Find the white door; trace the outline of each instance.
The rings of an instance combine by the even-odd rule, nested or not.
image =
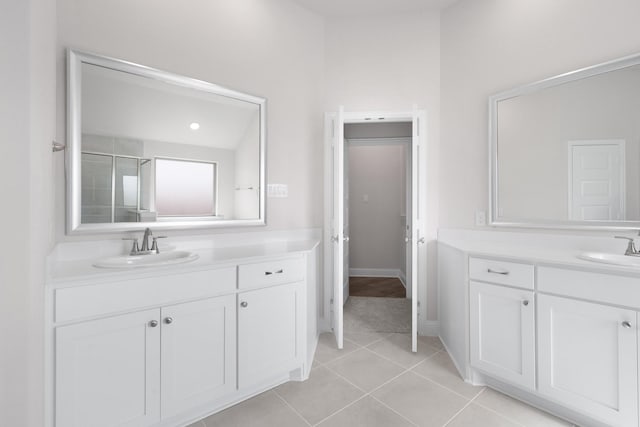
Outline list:
[[[331,239],[331,248],[326,255],[331,256],[333,296],[332,301],[332,325],[338,347],[343,348],[343,317],[344,291],[348,285],[348,225],[345,220],[346,207],[345,174],[344,128],[345,120],[344,108],[340,107],[338,113],[326,115],[327,123],[325,129],[330,132],[331,154],[327,160],[331,162],[330,172],[332,193],[329,199],[332,205],[330,231],[326,236]],[[419,297],[418,284],[426,282],[427,248],[425,243],[426,215],[426,174],[422,169],[426,162],[426,111],[414,109],[411,113],[389,114],[388,118],[395,122],[412,121],[411,168],[411,211],[408,215],[410,228],[405,233],[410,246],[407,251],[411,261],[409,270],[411,287],[408,293],[412,299],[412,351],[417,351],[417,346]],[[367,113],[349,113],[349,122],[367,122]],[[380,114],[373,114],[378,119]]]
[[[625,220],[625,142],[621,140],[595,140],[593,141],[570,141],[568,145],[569,171],[569,219],[576,220],[591,220],[610,221]]]
[[[194,407],[212,402],[236,389],[236,364],[235,294],[161,308],[162,341],[161,346],[162,368],[162,414],[164,418],[179,414]]]
[[[475,282],[470,282],[470,353],[472,366],[509,382],[532,390],[535,389],[535,320],[534,293],[529,291]]]
[[[638,426],[637,329],[636,312],[609,306],[544,295],[538,295],[539,374],[539,392],[577,411],[598,419],[607,425]]]
[[[303,324],[299,316],[302,310],[300,283],[292,283],[251,291],[238,293],[238,374],[239,388],[244,389],[261,382],[281,375],[299,366],[302,355],[302,329],[298,326]]]
[[[100,427],[138,427],[154,425],[160,421],[160,309],[150,310],[56,328],[56,411],[56,426],[73,427],[95,426]]]
[[[411,179],[409,184],[411,189],[411,213],[410,230],[411,236],[410,255],[411,259],[410,274],[412,313],[412,351],[417,353],[418,319],[419,309],[418,302],[419,298],[418,289],[418,282],[426,283],[426,254],[427,248],[425,243],[426,203],[425,191],[426,187],[426,174],[424,170],[426,163],[426,112],[414,109],[412,115],[412,132],[411,155]]]
[[[348,241],[348,237],[345,233],[345,202],[345,184],[344,167],[345,163],[344,148],[344,110],[341,105],[333,123],[333,137],[332,141],[333,163],[333,204],[332,227],[333,255],[333,301],[332,305],[333,315],[333,329],[338,348],[343,349],[343,310],[345,281],[348,281],[348,271],[345,272],[345,245]]]

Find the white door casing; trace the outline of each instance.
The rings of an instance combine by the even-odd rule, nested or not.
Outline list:
[[[426,111],[415,109],[410,113],[345,113],[342,106],[337,113],[326,113],[325,120],[326,144],[332,148],[325,151],[325,160],[332,164],[325,167],[325,188],[331,188],[331,194],[325,193],[325,213],[332,218],[325,225],[325,260],[331,260],[331,266],[325,266],[326,276],[332,278],[330,287],[333,293],[330,312],[324,311],[331,316],[331,325],[339,348],[343,348],[343,320],[344,286],[346,278],[345,246],[348,242],[348,235],[345,231],[345,186],[344,123],[368,123],[372,117],[378,118],[382,117],[391,122],[412,122],[411,165],[411,228],[408,232],[411,244],[411,263],[412,327],[412,351],[417,351],[419,297],[418,284],[426,284],[427,247],[425,243],[426,217],[426,173],[421,171],[421,165],[426,165]],[[426,294],[421,297],[426,300]]]
[[[568,216],[570,220],[584,220],[617,221],[625,219],[625,140],[586,140],[582,141],[568,141]]]

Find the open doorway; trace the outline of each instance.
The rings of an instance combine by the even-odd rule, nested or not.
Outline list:
[[[375,123],[347,123],[344,128],[345,150],[345,205],[346,209],[345,224],[349,234],[348,254],[348,285],[345,290],[344,321],[344,333],[392,332],[397,333],[411,333],[411,276],[410,247],[407,237],[410,229],[411,209],[411,146],[412,122]]]
[[[345,323],[345,302],[356,297],[350,297],[349,277],[358,275],[358,265],[351,267],[351,223],[368,222],[362,214],[350,220],[350,211],[362,207],[351,205],[350,192],[357,193],[357,198],[366,205],[370,203],[372,190],[350,190],[350,151],[375,152],[377,147],[398,145],[396,154],[403,153],[399,161],[405,167],[400,169],[407,179],[398,181],[401,204],[396,207],[395,218],[388,230],[394,235],[378,244],[378,249],[405,244],[405,251],[395,251],[393,257],[404,261],[394,263],[392,267],[381,267],[377,270],[395,270],[392,276],[404,277],[405,298],[393,298],[396,302],[408,303],[410,315],[410,333],[411,351],[417,351],[418,314],[418,282],[426,280],[426,262],[427,248],[424,244],[426,201],[426,173],[422,170],[426,164],[426,112],[415,109],[410,112],[386,113],[344,112],[342,106],[337,113],[326,113],[325,120],[325,254],[324,260],[328,299],[325,311],[339,348],[343,347]],[[389,159],[374,168],[368,167],[366,159],[359,167],[378,172],[389,169]],[[380,303],[380,298],[364,297],[369,299],[362,309],[380,313],[381,308],[367,307],[373,301]],[[373,214],[374,229],[381,227],[374,217],[383,209],[363,206]],[[365,251],[376,251],[372,244],[366,245]],[[389,326],[378,325],[382,332],[388,331]],[[373,277],[380,277],[382,272],[374,270]],[[402,319],[403,315],[395,315],[392,319]],[[379,229],[369,233],[382,234]],[[360,267],[364,269],[378,268],[369,266]]]

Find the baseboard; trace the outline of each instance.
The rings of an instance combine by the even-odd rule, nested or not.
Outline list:
[[[405,291],[407,287],[406,282],[406,276],[404,272],[403,271],[399,271],[399,275],[398,278],[401,282],[405,289]]]
[[[439,329],[440,325],[439,321],[425,321],[419,321],[419,334],[423,336],[439,336]]]
[[[389,269],[367,268],[349,268],[349,275],[352,277],[384,277],[401,278],[405,276],[400,269]]]

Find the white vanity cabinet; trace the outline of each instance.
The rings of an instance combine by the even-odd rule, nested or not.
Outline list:
[[[315,296],[315,290],[306,290],[309,285],[315,287],[313,265],[305,253],[279,257],[259,257],[265,261],[251,263],[225,264],[207,269],[133,277],[124,275],[120,280],[60,284],[51,288],[51,330],[52,368],[51,427],[85,427],[90,425],[139,427],[152,426],[165,427],[185,425],[288,380],[302,380],[308,377],[317,335],[309,331],[308,306],[307,295]]]
[[[638,378],[637,317],[635,311],[605,305],[546,295],[538,295],[539,368],[539,393],[609,424],[619,426],[638,425]]]
[[[294,369],[300,364],[302,347],[302,332],[299,319],[302,307],[301,288],[299,283],[293,283],[262,289],[238,293],[239,306],[238,319],[238,379],[240,388],[245,388],[258,383],[268,378],[274,372],[286,372]]]
[[[216,399],[235,390],[235,296],[231,295],[122,315],[60,327],[56,331],[56,426],[82,427],[95,424],[97,419],[104,426],[141,426],[152,425],[161,419],[173,416]]]
[[[470,323],[471,327],[470,356],[472,366],[487,373],[529,389],[535,389],[535,319],[534,292],[526,290],[476,282],[470,282]]]
[[[470,345],[470,361],[472,366],[487,373],[529,389],[535,388],[535,317],[534,278],[533,265],[500,260],[471,257],[469,261],[469,276],[471,280],[469,287]]]
[[[235,307],[236,299],[233,294],[220,297],[163,307],[161,313],[161,406],[163,418],[174,416],[193,408],[214,401],[234,391],[236,387],[236,311]]]
[[[154,309],[55,328],[55,378],[56,382],[55,417],[57,427],[84,427],[92,425],[138,427],[153,425],[160,420],[160,309]]]

